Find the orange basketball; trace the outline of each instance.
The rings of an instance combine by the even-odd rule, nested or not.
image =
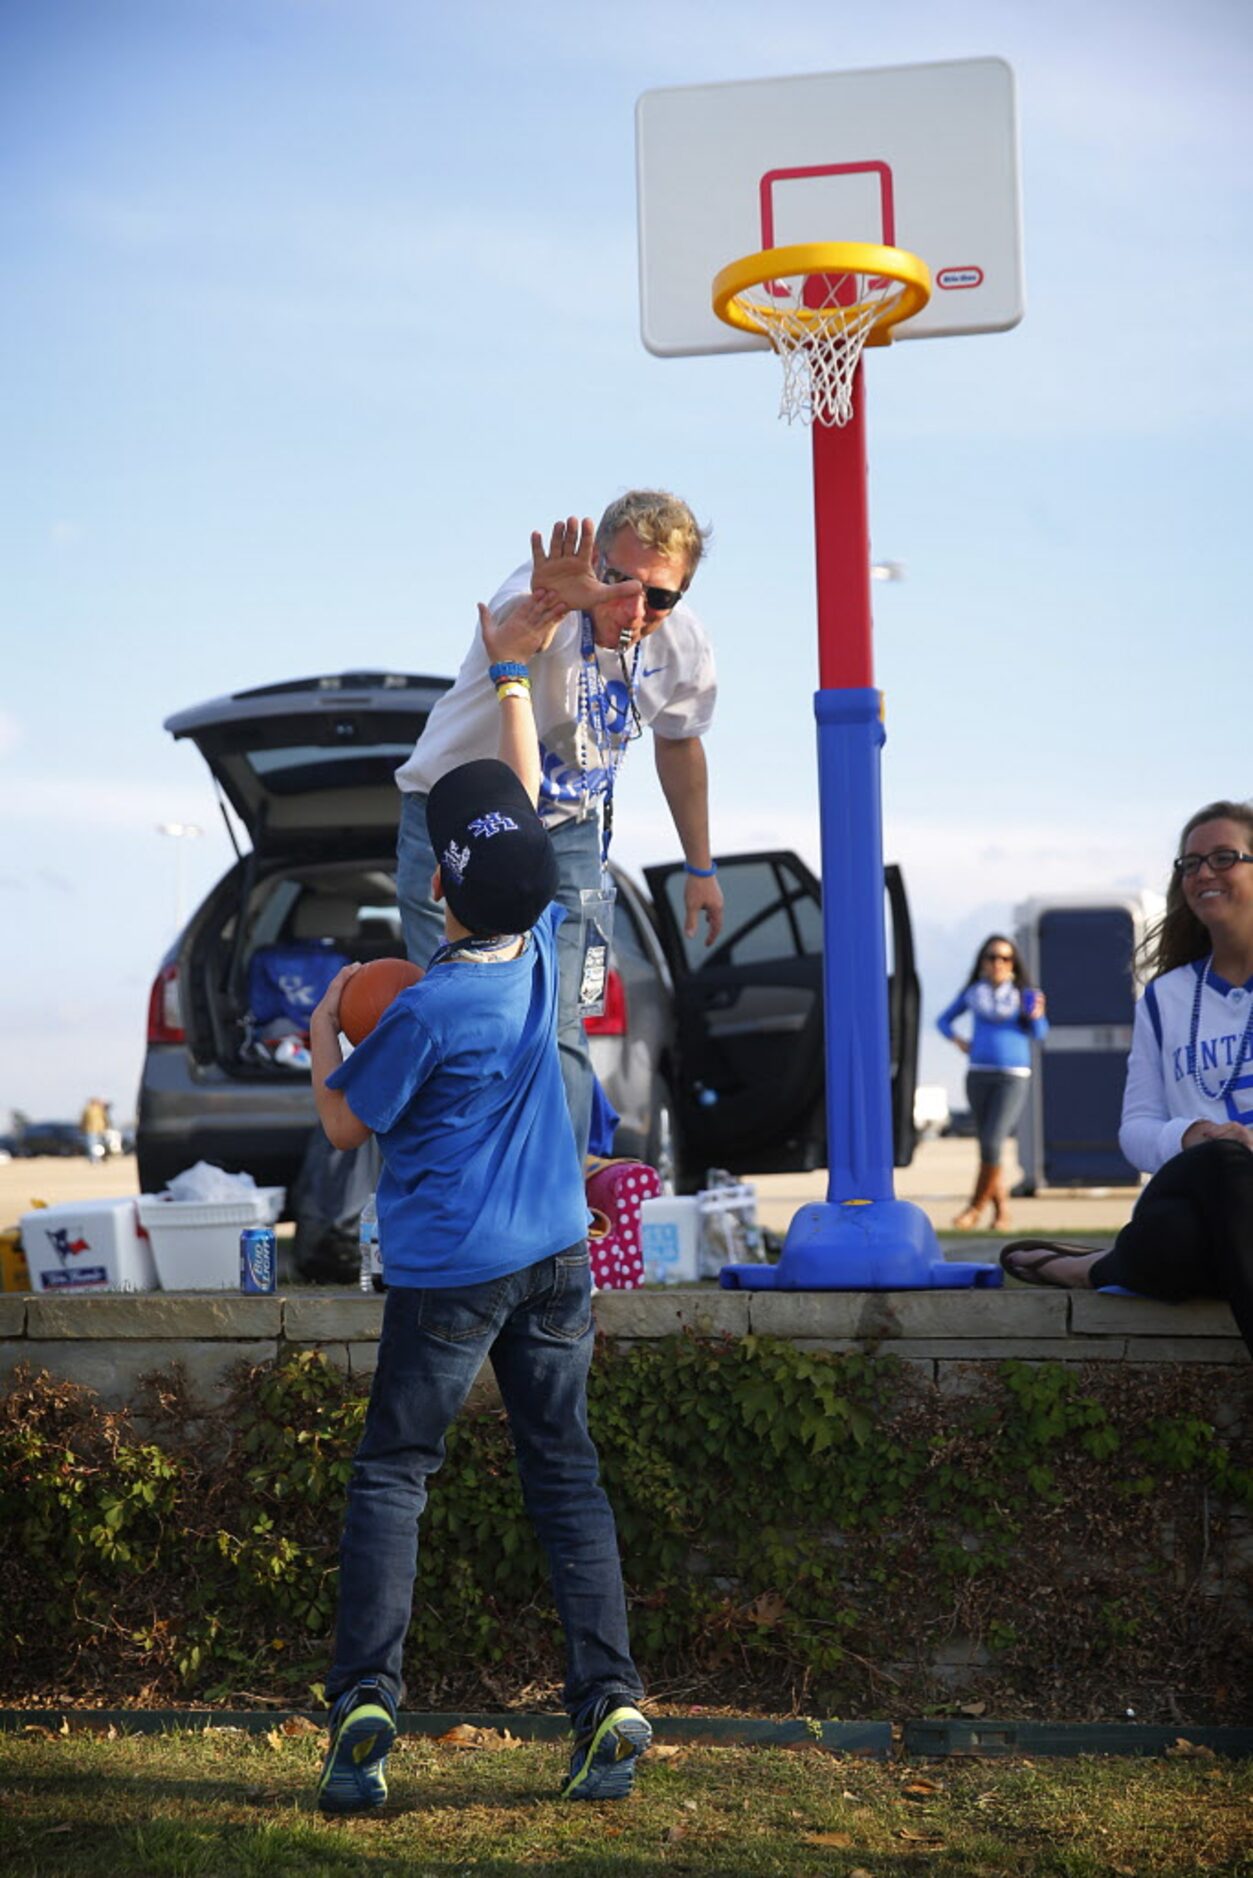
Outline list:
[[[360,1043],[374,1028],[383,1012],[400,992],[418,982],[424,975],[423,969],[404,959],[386,958],[365,963],[346,982],[340,1001],[339,1022],[341,1031],[355,1045]]]

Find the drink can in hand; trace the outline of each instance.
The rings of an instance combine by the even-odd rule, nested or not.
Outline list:
[[[245,1228],[240,1234],[240,1291],[246,1294],[270,1294],[276,1290],[276,1240],[273,1229],[267,1228]]]
[[[1037,1015],[1039,993],[1031,987],[1024,987],[1021,991],[1020,996],[1021,1011],[1023,1018],[1032,1019]]]

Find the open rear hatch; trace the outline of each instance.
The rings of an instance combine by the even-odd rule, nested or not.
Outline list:
[[[344,959],[403,954],[393,880],[399,798],[393,772],[409,755],[448,679],[367,672],[313,677],[240,692],[176,713],[164,725],[173,737],[194,741],[252,846],[209,897],[189,926],[182,956],[189,1049],[199,1063],[217,1062],[233,1075],[308,1074],[296,1041],[328,972]]]
[[[175,739],[190,738],[203,755],[223,796],[247,832],[258,855],[373,851],[382,839],[394,845],[399,800],[393,774],[410,753],[437,699],[451,686],[448,679],[406,674],[354,672],[290,681],[228,695],[170,716],[164,727]]]

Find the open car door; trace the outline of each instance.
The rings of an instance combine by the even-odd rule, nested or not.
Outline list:
[[[826,1164],[824,1082],[821,889],[815,874],[791,851],[765,851],[717,859],[726,911],[718,944],[707,951],[702,931],[689,941],[683,934],[684,870],[680,862],[644,870],[674,981],[678,1085],[675,1096],[684,1165],[697,1174],[710,1165],[764,1173],[816,1167]],[[898,867],[884,870],[891,970],[888,980],[893,1124],[896,1164],[907,1165],[914,1151],[913,1101],[917,1070],[919,995],[908,907]]]

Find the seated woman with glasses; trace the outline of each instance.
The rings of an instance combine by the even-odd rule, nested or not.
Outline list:
[[[1144,942],[1143,961],[1153,974],[1136,1011],[1119,1140],[1124,1155],[1151,1178],[1110,1250],[1098,1250],[1037,1239],[1020,1239],[1004,1247],[1000,1260],[1007,1273],[1029,1284],[1079,1288],[1117,1286],[1169,1302],[1203,1295],[1227,1300],[1249,1350],[1253,1353],[1253,871],[1253,802],[1218,801],[1205,806],[1187,821],[1173,865],[1164,917]]]
[[[967,1206],[954,1218],[953,1225],[961,1231],[979,1228],[986,1207],[992,1207],[991,1225],[1005,1229],[1009,1224],[1002,1159],[1005,1140],[1016,1124],[1025,1103],[1031,1071],[1030,1041],[1047,1033],[1044,993],[1027,985],[1025,966],[1015,945],[1002,935],[992,934],[981,945],[966,985],[936,1021],[939,1031],[970,1058],[965,1089],[979,1139],[979,1166],[975,1189]],[[955,1034],[954,1023],[968,1012],[974,1026],[970,1039]]]

